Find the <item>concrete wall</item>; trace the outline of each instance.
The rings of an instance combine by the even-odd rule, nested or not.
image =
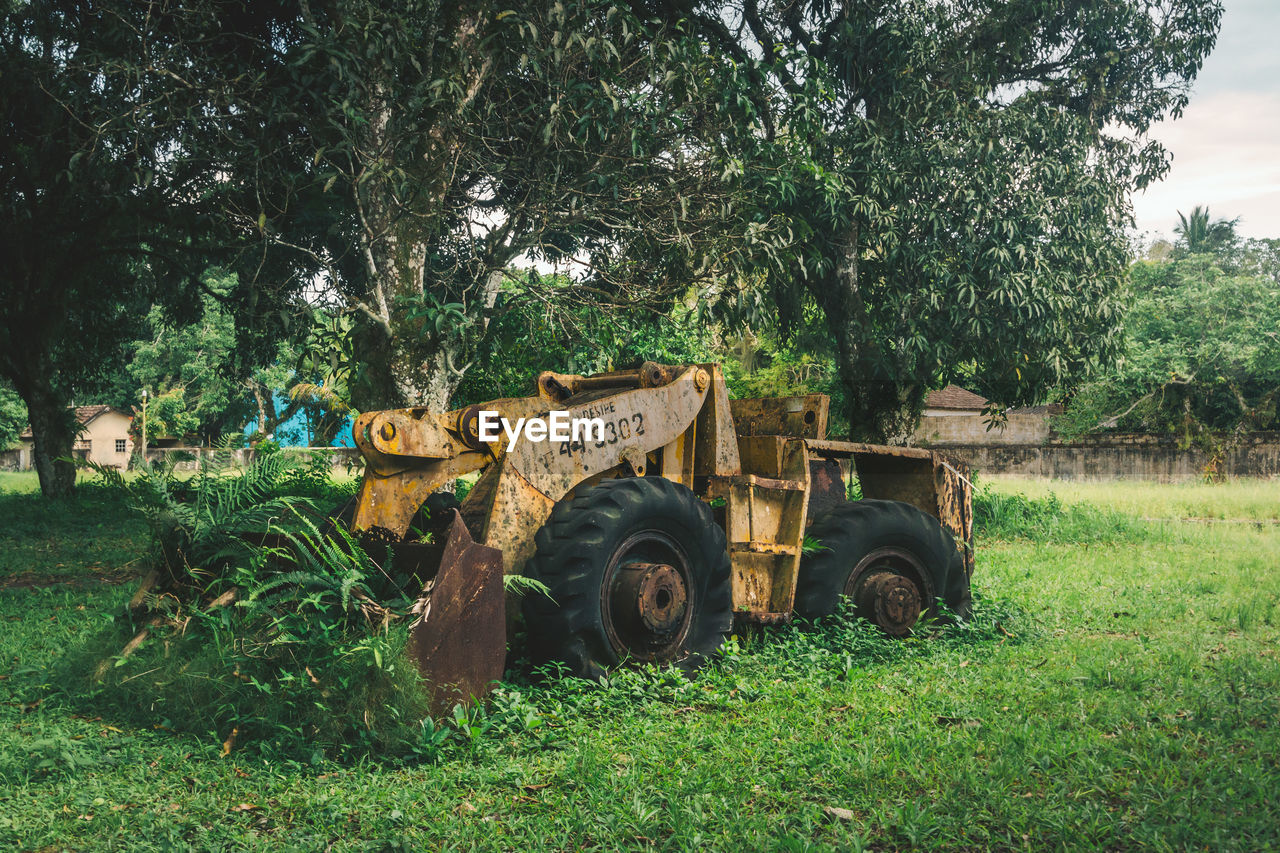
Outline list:
[[[1202,479],[1210,463],[1208,455],[1197,449],[1180,449],[1174,441],[1161,437],[1141,435],[1113,435],[1069,444],[1055,441],[1025,445],[934,444],[935,448],[964,460],[981,473],[1069,480],[1149,480],[1161,482],[1175,482]],[[1253,433],[1222,460],[1218,467],[1219,474],[1229,477],[1280,477],[1280,433]]]
[[[30,455],[28,445],[24,444],[16,448],[0,451],[0,471],[11,471],[28,470],[31,466]]]
[[[1040,444],[1050,438],[1049,415],[1042,413],[1009,413],[1006,424],[988,430],[986,420],[980,413],[963,410],[927,409],[922,414],[921,422],[912,438],[912,444],[924,446],[947,444],[982,445],[988,444],[1017,445]]]

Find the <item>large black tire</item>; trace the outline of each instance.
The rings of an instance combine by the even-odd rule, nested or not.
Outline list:
[[[582,491],[571,500],[560,502],[535,537],[536,552],[526,565],[525,574],[549,587],[550,597],[535,591],[525,592],[523,603],[531,656],[535,662],[561,661],[574,676],[597,679],[622,662],[672,662],[691,670],[716,653],[732,629],[731,573],[724,532],[714,521],[710,508],[686,487],[659,477],[610,479]]]
[[[837,506],[816,520],[807,532],[822,548],[802,558],[798,577],[795,607],[796,614],[810,619],[833,614],[843,594],[853,599],[858,615],[871,620],[892,636],[908,635],[919,618],[936,616],[940,598],[957,618],[968,617],[971,605],[968,575],[952,535],[936,519],[908,503],[879,500],[860,500]]]

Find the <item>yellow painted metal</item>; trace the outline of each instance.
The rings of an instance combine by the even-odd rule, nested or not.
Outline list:
[[[534,536],[558,501],[605,477],[659,475],[692,488],[711,501],[724,500],[723,516],[734,574],[734,609],[762,622],[785,618],[792,608],[811,490],[810,461],[854,459],[862,479],[864,495],[909,501],[944,521],[961,543],[969,542],[971,529],[967,481],[959,469],[929,450],[826,440],[829,399],[822,395],[730,401],[719,364],[670,366],[647,363],[636,369],[592,376],[543,372],[529,398],[504,398],[437,415],[420,408],[367,413],[356,419],[356,442],[368,461],[353,525],[358,530],[380,528],[397,537],[405,534],[426,497],[465,473],[483,471],[461,511],[477,542],[502,551],[504,572],[519,573],[532,553]],[[522,418],[546,418],[551,411],[566,411],[570,419],[599,418],[605,427],[602,437],[574,442],[518,440],[509,451],[505,434],[497,443],[480,442],[477,423],[482,410],[490,410],[513,423]]]

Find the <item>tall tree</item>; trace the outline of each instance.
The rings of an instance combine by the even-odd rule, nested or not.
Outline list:
[[[1222,8],[1199,0],[1102,0],[1098,2],[888,0],[835,4],[822,0],[744,0],[729,5],[643,4],[653,15],[690,16],[715,49],[734,55],[757,77],[776,116],[762,119],[743,161],[761,222],[783,218],[795,239],[789,250],[769,254],[768,280],[788,324],[809,301],[823,309],[845,386],[853,435],[881,439],[908,434],[926,390],[965,374],[986,396],[1003,404],[1028,403],[1119,354],[1120,290],[1128,254],[1123,234],[1130,217],[1128,193],[1163,175],[1168,155],[1145,134],[1154,121],[1181,113],[1196,71],[1215,40]]]
[[[135,41],[131,29],[138,17],[102,15],[92,4],[6,3],[0,11],[0,200],[0,283],[0,373],[26,402],[34,438],[34,463],[45,495],[65,495],[74,485],[74,467],[68,460],[78,427],[69,404],[120,365],[123,347],[147,312],[154,277],[145,275],[138,262],[140,247],[160,228],[155,184],[156,154],[152,140],[140,133],[132,115],[149,107],[135,70],[121,66],[118,45]]]
[[[707,142],[744,109],[724,93],[737,85],[735,69],[675,24],[645,22],[606,2],[510,4],[349,1],[290,9],[264,5],[245,12],[210,3],[201,38],[187,37],[191,60],[219,108],[198,120],[210,129],[187,140],[189,156],[212,177],[208,188],[246,242],[239,277],[260,289],[321,285],[336,308],[353,316],[358,366],[349,386],[359,409],[411,403],[443,407],[489,336],[503,280],[513,262],[534,257],[581,269],[578,300],[623,302],[635,309],[709,274],[731,189]],[[564,294],[528,293],[534,299]]]
[[[1240,221],[1239,217],[1229,220],[1220,218],[1211,222],[1210,209],[1206,206],[1196,205],[1189,216],[1178,211],[1179,222],[1174,228],[1174,232],[1179,238],[1180,247],[1189,254],[1220,252],[1234,248],[1238,238],[1235,230]]]

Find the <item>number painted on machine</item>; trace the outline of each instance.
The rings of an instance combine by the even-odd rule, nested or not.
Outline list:
[[[592,444],[594,448],[603,448],[631,438],[645,435],[645,428],[644,417],[641,412],[613,420],[605,421],[599,436]],[[584,441],[576,439],[560,444],[559,454],[570,455],[577,453],[585,453],[587,448]]]

